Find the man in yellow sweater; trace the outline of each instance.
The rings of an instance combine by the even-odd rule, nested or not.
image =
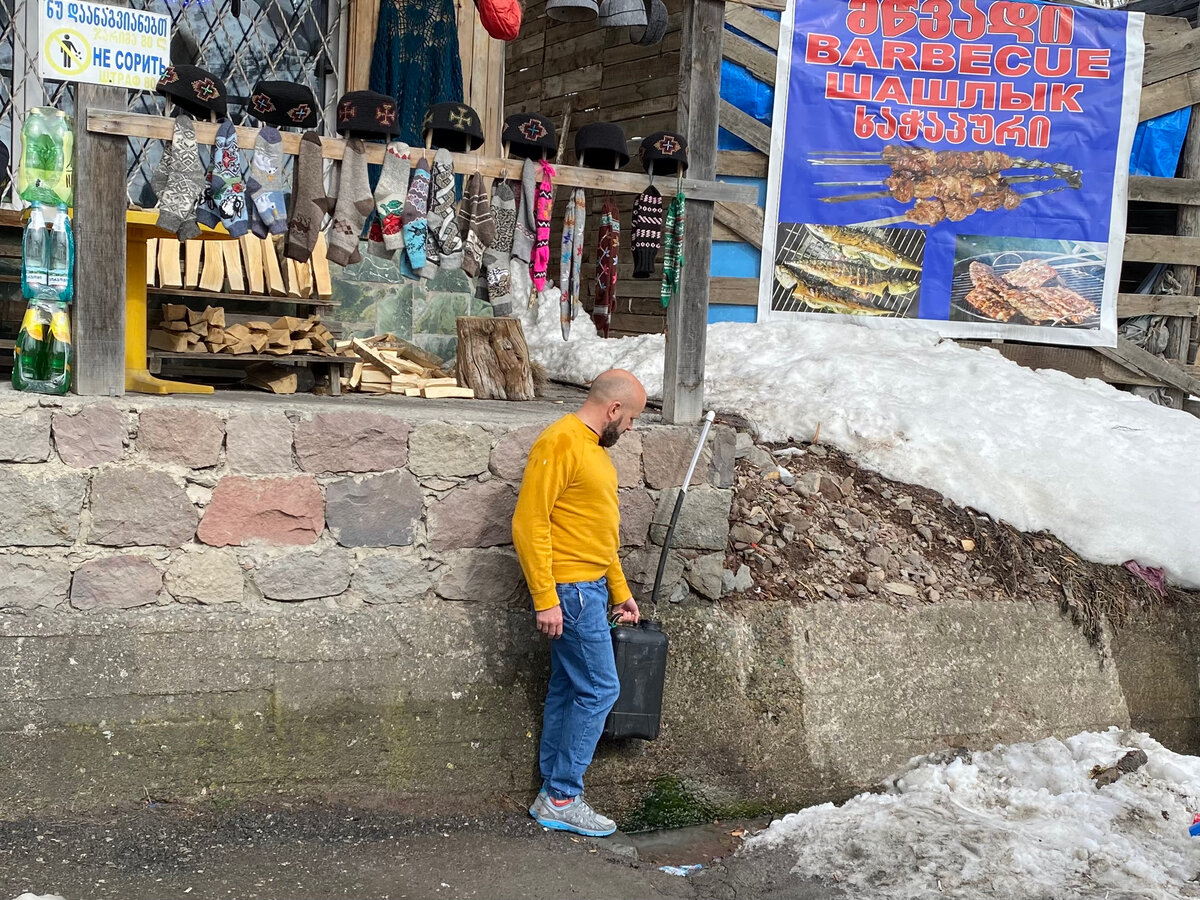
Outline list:
[[[620,695],[609,626],[610,617],[636,624],[640,613],[626,582],[618,557],[619,539],[618,478],[607,451],[632,426],[645,407],[646,393],[639,381],[626,370],[608,370],[596,378],[582,407],[545,429],[530,451],[512,524],[514,544],[532,596],[538,629],[551,639],[551,674],[545,706],[539,761],[544,784],[529,812],[544,827],[601,837],[615,831],[615,822],[595,812],[582,797],[584,773],[592,759],[607,716]]]

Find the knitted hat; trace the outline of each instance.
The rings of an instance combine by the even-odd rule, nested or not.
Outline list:
[[[338,102],[336,130],[340,134],[361,135],[365,137],[392,136],[399,133],[400,128],[395,101],[391,97],[370,91],[355,91],[344,94]]]
[[[480,117],[474,109],[462,102],[448,102],[431,105],[425,116],[421,132],[426,138],[432,137],[432,146],[436,149],[446,149],[452,152],[465,152],[475,150],[483,144],[484,138]]]
[[[644,168],[649,172],[649,164],[653,162],[656,175],[675,175],[681,166],[686,173],[688,166],[686,138],[676,133],[660,131],[643,138],[638,153]]]
[[[665,35],[668,22],[668,13],[663,0],[645,0],[644,5],[646,9],[647,21],[645,25],[631,25],[630,30],[630,39],[633,44],[647,46],[660,43]]]
[[[555,125],[549,118],[537,113],[514,113],[505,119],[501,140],[509,145],[509,151],[512,156],[520,158],[540,159],[555,154],[557,149],[557,138]]]
[[[311,90],[306,86],[286,81],[258,81],[246,108],[261,124],[279,127],[297,127],[312,128],[318,124],[318,105]]]
[[[227,116],[227,92],[224,82],[212,73],[193,65],[172,65],[165,70],[156,87],[158,93],[171,97],[175,104],[186,112],[202,121],[207,121],[213,111],[220,117]]]
[[[578,164],[593,168],[610,170],[624,166],[630,161],[625,134],[619,125],[609,123],[594,123],[581,126],[576,134],[575,143],[575,153]]]
[[[647,13],[643,0],[604,0],[599,15],[600,25],[604,27],[635,26],[643,26],[647,24]]]
[[[559,21],[568,22],[585,22],[594,20],[598,17],[599,11],[597,0],[548,0],[546,7],[546,13],[549,18]]]

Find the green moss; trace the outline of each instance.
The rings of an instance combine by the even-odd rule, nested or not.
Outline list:
[[[701,800],[688,790],[681,779],[675,776],[662,776],[656,780],[650,793],[644,798],[640,807],[632,812],[624,823],[624,830],[631,832],[681,827],[711,820],[716,812],[712,805]]]

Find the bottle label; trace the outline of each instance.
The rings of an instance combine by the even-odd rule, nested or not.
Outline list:
[[[36,341],[41,341],[44,337],[44,325],[33,309],[27,309],[22,322],[21,330],[32,339]]]
[[[53,291],[60,292],[66,288],[68,280],[68,274],[60,271],[51,271],[48,275],[45,282]]]
[[[27,284],[32,287],[39,286],[45,286],[49,284],[47,269],[32,266],[26,268],[24,277]]]
[[[66,344],[70,344],[70,330],[69,317],[65,311],[56,311],[51,319],[50,328],[51,334],[54,339]]]

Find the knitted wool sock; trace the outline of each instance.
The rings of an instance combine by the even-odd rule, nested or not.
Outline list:
[[[562,267],[560,271],[560,283],[565,297],[569,297],[572,304],[572,321],[577,313],[582,284],[581,275],[586,209],[586,196],[583,188],[576,188],[569,199],[564,222]]]
[[[667,308],[670,302],[678,293],[684,264],[683,243],[683,234],[685,222],[685,199],[681,190],[671,202],[667,211],[664,244],[664,262],[660,296],[663,308]]]
[[[287,181],[283,166],[282,140],[279,131],[271,126],[264,126],[256,139],[247,182],[247,186],[257,214],[270,234],[281,234],[287,232],[287,220],[284,194],[287,189]]]
[[[663,219],[663,199],[658,190],[651,185],[635,201],[632,220],[633,224],[632,241],[635,278],[649,278],[654,274],[655,258],[662,241]]]
[[[370,221],[367,227],[366,244],[368,255],[382,259],[392,259],[395,251],[389,250],[385,244],[381,223],[376,211],[370,215]]]
[[[513,257],[527,264],[531,262],[536,233],[535,205],[536,197],[536,168],[532,160],[526,159],[523,165],[521,181],[521,195],[516,217],[512,253]]]
[[[213,195],[211,177],[211,163],[204,175],[204,192],[197,207],[196,216],[200,225],[215,229],[221,222],[220,213],[216,205]]]
[[[601,337],[608,337],[611,314],[615,307],[619,254],[620,219],[618,210],[610,197],[605,200],[602,212],[597,258],[597,270],[593,298],[593,321]]]
[[[493,308],[494,317],[511,315],[513,302],[511,288],[510,269],[516,217],[515,197],[511,188],[506,182],[498,180],[494,183],[490,203],[495,226],[495,236],[483,257],[487,283],[487,296]]]
[[[326,194],[321,140],[317,132],[309,131],[303,135],[297,157],[291,210],[288,219],[288,230],[286,252],[288,258],[301,262],[309,262],[326,214],[330,210],[331,200]]]
[[[328,257],[330,261],[343,266],[359,262],[361,258],[358,245],[367,217],[375,207],[370,190],[364,142],[359,139],[347,140],[341,168],[341,177],[337,202],[335,207],[332,226],[329,232],[329,244]]]
[[[556,173],[553,167],[546,160],[540,161],[541,172],[537,186],[535,205],[536,237],[531,265],[531,275],[534,288],[539,292],[545,290],[550,256],[549,245],[551,216],[553,209],[553,185],[551,180]]]
[[[252,202],[247,206],[248,214],[249,230],[251,234],[261,239],[266,238],[269,234],[268,228],[262,219],[254,203]]]
[[[489,198],[482,175],[478,172],[471,175],[464,189],[464,193],[458,216],[459,231],[465,235],[463,269],[470,277],[478,275],[484,253],[496,237],[496,225]]]
[[[410,180],[411,149],[406,143],[392,142],[387,147],[381,172],[374,196],[382,240],[388,252],[404,249],[402,226],[403,211]]]
[[[194,126],[191,117],[184,115],[175,118],[170,162],[159,201],[158,223],[161,228],[175,233],[180,240],[187,240],[198,236],[201,232],[195,218],[196,207],[204,189],[204,171],[197,148]]]
[[[420,271],[427,263],[427,214],[430,183],[430,169],[426,160],[421,159],[413,170],[403,210],[402,221],[402,231],[408,263],[413,270]]]
[[[172,143],[167,143],[164,147],[159,165],[151,176],[150,181],[151,188],[157,198],[161,196],[166,187],[168,176],[170,170],[172,155]]]
[[[246,188],[243,180],[240,155],[237,140],[236,129],[230,119],[224,119],[218,130],[209,177],[212,188],[212,196],[224,225],[230,236],[237,238],[245,234],[249,226],[246,205]]]
[[[431,188],[428,218],[429,233],[436,248],[436,259],[427,251],[427,263],[421,277],[433,277],[438,268],[457,269],[462,267],[463,255],[462,237],[459,233],[454,208],[456,196],[452,157],[449,151],[443,148],[436,152],[431,172]]]

